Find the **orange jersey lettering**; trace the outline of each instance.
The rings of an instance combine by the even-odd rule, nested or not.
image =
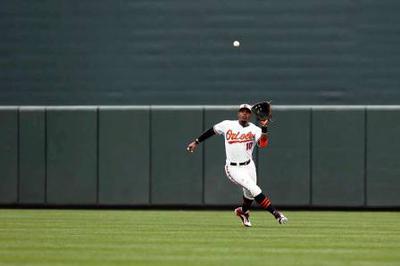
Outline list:
[[[244,133],[240,134],[240,131],[238,132],[237,133],[230,129],[226,132],[226,140],[227,140],[229,144],[238,143],[242,143],[252,141],[256,140],[255,139],[255,133],[254,135],[251,131],[247,133]]]

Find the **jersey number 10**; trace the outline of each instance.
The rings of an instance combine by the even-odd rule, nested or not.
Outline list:
[[[253,142],[249,142],[247,143],[246,144],[246,150],[251,150],[252,146],[253,146]]]

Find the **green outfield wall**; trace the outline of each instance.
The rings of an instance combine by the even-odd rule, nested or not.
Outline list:
[[[0,108],[0,204],[14,206],[164,206],[229,206],[238,204],[241,199],[241,191],[227,179],[224,173],[225,152],[222,136],[215,136],[203,143],[193,155],[185,151],[186,145],[205,130],[221,120],[236,118],[236,106],[84,106],[48,107],[10,106]],[[400,144],[396,140],[400,134],[400,106],[274,106],[273,121],[270,127],[270,144],[268,148],[255,150],[254,159],[257,165],[259,184],[276,205],[292,207],[400,207],[400,171],[399,156]]]

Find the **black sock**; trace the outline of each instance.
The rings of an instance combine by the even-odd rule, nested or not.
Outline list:
[[[253,200],[248,199],[243,196],[242,209],[243,212],[245,212],[249,210],[251,205],[253,201]]]
[[[269,211],[275,218],[279,217],[279,213],[277,211],[272,205],[268,197],[267,197],[263,194],[261,193],[255,197],[255,201],[259,204],[265,209]]]

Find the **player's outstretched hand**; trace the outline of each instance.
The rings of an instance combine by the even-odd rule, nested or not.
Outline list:
[[[193,153],[197,146],[197,143],[194,141],[190,143],[187,147],[187,151]]]
[[[267,127],[269,123],[269,119],[265,119],[267,120],[259,120],[259,122],[260,126],[265,127]]]

